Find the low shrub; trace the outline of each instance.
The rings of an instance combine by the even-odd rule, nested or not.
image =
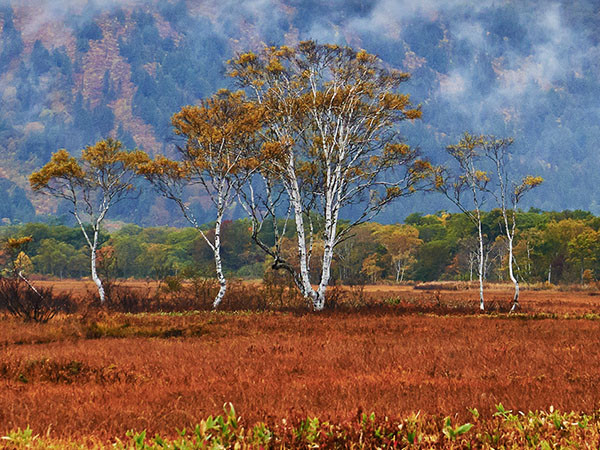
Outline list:
[[[218,281],[210,278],[198,277],[187,279],[180,277],[165,277],[155,289],[123,286],[115,283],[105,283],[106,301],[104,305],[99,305],[96,293],[90,292],[86,296],[88,304],[106,308],[111,311],[128,313],[157,312],[211,311],[214,299],[219,289]],[[293,284],[284,276],[277,274],[273,276],[265,277],[264,283],[250,283],[235,279],[228,280],[226,295],[219,306],[219,310],[228,311],[307,310],[307,304]]]
[[[0,281],[0,310],[4,310],[14,316],[19,317],[27,321],[33,321],[43,323],[47,322],[54,317],[60,312],[72,312],[76,309],[75,303],[69,294],[65,293],[55,294],[51,288],[40,288],[35,290],[24,281],[18,278],[2,278]]]
[[[105,284],[105,306],[108,310],[127,313],[137,313],[155,310],[153,309],[152,304],[155,299],[150,294],[149,288],[146,292],[134,288],[121,286],[113,282]]]

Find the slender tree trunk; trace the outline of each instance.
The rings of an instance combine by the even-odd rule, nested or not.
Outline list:
[[[226,279],[223,272],[220,252],[221,242],[221,228],[223,216],[223,212],[221,206],[219,209],[215,226],[215,235],[214,246],[213,248],[216,272],[220,288],[213,302],[212,308],[215,309],[219,306],[225,296],[227,285]]]
[[[547,281],[550,285],[551,281],[551,270],[552,266],[551,263],[549,264],[548,275]]]
[[[510,312],[513,312],[520,308],[519,299],[519,284],[517,279],[514,275],[513,266],[513,241],[512,237],[508,237],[509,251],[509,276],[515,287],[515,291],[512,306]]]
[[[91,252],[91,275],[92,279],[96,285],[98,292],[101,305],[105,303],[105,293],[102,282],[97,273],[96,260],[97,236],[97,230],[94,236],[94,242],[90,250]]]
[[[90,256],[91,276],[94,283],[96,284],[101,305],[105,302],[105,293],[102,282],[97,273],[96,262],[96,252],[98,244],[99,228],[101,223],[108,208],[108,205],[103,209],[97,219],[93,223],[93,232],[94,230],[93,240],[91,240],[80,217],[75,203],[74,204],[75,208],[73,214],[77,221],[90,250]]]
[[[310,277],[308,259],[308,253],[306,247],[306,237],[304,228],[303,211],[299,189],[296,182],[289,190],[290,198],[294,211],[297,233],[297,241],[300,271],[299,277],[294,277],[294,281],[304,297],[310,302],[313,308],[319,311],[319,306],[324,305],[324,299],[319,299],[318,292],[313,289],[310,281]]]
[[[322,268],[321,281],[320,281],[317,293],[317,301],[313,303],[314,309],[318,311],[323,310],[325,305],[325,294],[328,284],[330,277],[330,269],[333,258],[333,244],[331,243],[331,239],[329,239],[325,246],[322,264],[323,264]]]
[[[22,279],[33,292],[39,296],[37,297],[43,298],[39,291],[35,288],[23,273],[22,270],[18,270],[17,273],[18,277]]]
[[[496,169],[498,178],[500,185],[500,197],[501,195],[500,205],[502,212],[504,223],[506,236],[508,240],[509,256],[508,266],[509,268],[509,276],[515,287],[512,306],[510,312],[513,312],[520,307],[519,301],[519,286],[517,278],[514,276],[513,265],[513,240],[515,235],[516,223],[516,210],[518,199],[517,197],[513,197],[512,213],[512,226],[509,225],[506,202],[506,191],[505,178],[508,183],[507,175],[503,176],[504,172],[503,170],[506,166],[503,159],[496,153],[496,157],[492,159],[496,162]]]
[[[337,230],[337,225],[339,214],[339,192],[340,187],[335,188],[339,182],[331,181],[331,175],[328,169],[328,182],[333,184],[328,186],[326,191],[325,212],[325,234],[324,251],[322,263],[322,269],[321,278],[317,293],[317,301],[314,305],[314,309],[318,311],[322,310],[325,305],[325,294],[330,277],[330,272],[333,256]],[[339,166],[332,180],[340,180]]]
[[[313,308],[317,311],[323,310],[325,305],[325,294],[328,284],[330,278],[331,266],[333,259],[334,245],[337,222],[337,218],[334,213],[332,218],[332,213],[326,210],[325,237],[326,239],[324,249],[322,264],[321,278],[317,292],[317,297],[315,302],[313,302]]]
[[[484,255],[483,268],[483,280],[487,280],[487,274],[489,266],[488,262],[490,250],[484,252],[485,256]]]
[[[478,228],[479,246],[479,282],[480,304],[480,311],[485,311],[484,298],[483,278],[484,272],[484,256],[483,239],[481,219],[479,209],[477,209]]]
[[[470,250],[469,261],[469,281],[472,282],[473,280],[473,266],[474,260],[472,252]]]

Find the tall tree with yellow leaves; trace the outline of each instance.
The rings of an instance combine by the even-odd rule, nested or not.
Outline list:
[[[71,204],[71,212],[78,223],[90,251],[91,277],[96,285],[101,303],[105,302],[105,293],[102,282],[97,272],[96,260],[101,226],[110,208],[133,190],[133,180],[136,174],[134,169],[145,153],[138,151],[127,151],[118,140],[108,139],[84,148],[80,158],[72,157],[67,150],[62,149],[53,154],[50,161],[38,171],[31,174],[29,179],[32,189],[67,201]]]
[[[184,139],[184,143],[178,147],[179,161],[170,160],[161,155],[153,160],[147,159],[138,166],[138,173],[146,177],[161,194],[175,202],[181,210],[184,216],[199,232],[213,252],[217,277],[220,288],[213,302],[213,308],[217,308],[226,294],[227,282],[223,271],[221,253],[221,227],[225,213],[235,199],[241,186],[249,182],[254,172],[259,169],[257,132],[261,128],[263,120],[262,107],[253,102],[247,101],[242,91],[234,93],[224,90],[195,106],[186,106],[171,118],[176,134]],[[192,208],[185,199],[185,188],[193,184],[200,185],[211,200],[216,212],[213,238],[207,235],[201,228]]]
[[[388,68],[376,55],[335,45],[324,45],[311,41],[304,41],[293,47],[266,47],[258,53],[244,53],[229,61],[229,73],[265,111],[263,159],[270,161],[263,171],[268,199],[260,203],[250,194],[247,207],[256,229],[260,228],[260,221],[278,212],[272,198],[283,199],[295,221],[298,261],[287,261],[276,246],[258,243],[274,260],[273,268],[289,270],[298,288],[316,311],[325,307],[325,294],[329,281],[335,247],[347,237],[355,226],[370,219],[394,199],[414,192],[432,166],[419,159],[416,150],[404,143],[398,127],[401,122],[421,118],[420,108],[413,106],[408,95],[397,92],[401,85],[409,79],[409,74]],[[311,283],[311,260],[313,245],[323,248],[316,290]],[[342,208],[355,204],[356,217],[346,226],[338,226]],[[323,233],[315,236],[313,220],[316,216],[323,221]]]

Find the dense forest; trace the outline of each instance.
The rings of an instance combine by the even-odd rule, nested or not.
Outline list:
[[[595,171],[600,162],[595,147],[600,138],[598,121],[600,5],[592,0],[540,2],[484,1],[472,9],[459,2],[322,1],[277,0],[196,4],[185,0],[163,2],[133,0],[126,2],[42,2],[38,5],[13,1],[0,1],[0,219],[7,224],[67,214],[67,207],[47,197],[32,195],[25,177],[46,163],[54,151],[64,147],[74,154],[99,139],[112,135],[130,148],[137,146],[150,153],[172,153],[174,138],[169,118],[184,105],[197,103],[222,87],[233,87],[224,75],[226,60],[238,52],[268,44],[293,43],[305,38],[350,45],[379,55],[389,65],[413,74],[405,88],[415,104],[421,104],[424,118],[401,130],[408,141],[437,163],[445,162],[444,148],[465,130],[515,138],[514,162],[521,174],[537,173],[547,181],[528,197],[523,206],[544,209],[584,209],[600,214]],[[186,224],[173,205],[146,188],[139,195],[113,209],[109,218],[146,226]],[[413,197],[385,209],[377,220],[386,223],[401,221],[414,210],[429,213],[448,207],[441,196]],[[190,198],[206,209],[205,220],[212,215],[200,192],[189,191]],[[243,216],[234,206],[227,214],[231,220]]]
[[[477,244],[474,226],[465,215],[442,212],[432,215],[410,214],[404,224],[384,225],[372,222],[359,226],[351,238],[340,244],[332,268],[334,281],[349,284],[381,282],[442,280],[475,280],[477,276]],[[515,254],[518,279],[530,283],[588,283],[600,278],[600,218],[583,211],[543,212],[534,209],[517,214],[518,226]],[[136,277],[161,280],[167,277],[214,276],[214,262],[212,252],[194,228],[145,227],[126,225],[116,231],[102,233],[99,265],[101,274],[109,279]],[[89,276],[89,255],[80,229],[59,224],[31,223],[0,227],[0,240],[10,237],[34,237],[25,250],[36,274],[58,278]],[[248,220],[236,220],[223,223],[223,262],[226,273],[233,277],[259,279],[270,273],[270,262],[251,240]],[[507,281],[507,244],[502,229],[500,210],[493,210],[483,216],[485,239],[485,278],[490,281]],[[295,251],[294,230],[292,225],[288,230],[284,245],[290,254]],[[265,228],[262,237],[268,242],[270,230]],[[210,233],[211,223],[205,229]]]

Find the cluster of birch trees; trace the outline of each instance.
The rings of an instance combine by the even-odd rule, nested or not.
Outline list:
[[[509,140],[465,134],[458,144],[447,149],[457,162],[457,169],[434,167],[402,139],[400,124],[421,118],[421,109],[399,90],[410,74],[390,68],[375,55],[345,47],[306,41],[292,47],[265,47],[262,51],[243,53],[228,62],[228,73],[241,89],[236,92],[223,90],[198,105],[185,107],[171,118],[175,133],[180,139],[175,158],[122,149],[121,143],[108,139],[85,149],[79,159],[60,149],[49,163],[30,177],[32,189],[67,199],[90,249],[92,274],[102,302],[105,296],[96,268],[97,235],[109,208],[133,190],[133,177],[144,177],[156,190],[175,203],[211,248],[220,289],[212,305],[217,309],[228,288],[221,257],[221,229],[225,213],[235,203],[242,206],[250,220],[252,239],[266,255],[273,269],[287,271],[314,310],[323,310],[335,250],[350,237],[357,226],[368,221],[392,201],[422,189],[441,191],[479,225],[481,305],[483,309],[481,207],[491,194],[502,209],[507,237],[512,246],[515,229],[515,210],[522,195],[542,181],[531,176],[515,183],[508,175]],[[185,195],[190,185],[200,186],[216,211],[214,233],[205,233]],[[295,226],[296,255],[291,256],[281,248],[289,223]],[[484,160],[495,163],[495,187],[490,185],[491,172],[479,165]],[[341,213],[352,205],[354,217],[340,225]],[[274,237],[267,242],[262,238],[264,226],[272,227]],[[518,283],[510,270],[516,286],[515,308],[518,304]],[[321,221],[318,233],[315,221]]]
[[[484,235],[482,229],[482,208],[492,200],[491,208],[498,208],[502,211],[503,229],[508,249],[508,268],[510,280],[514,283],[515,289],[511,311],[515,311],[519,306],[519,283],[514,270],[514,242],[516,227],[516,212],[520,201],[527,192],[542,183],[542,177],[527,176],[516,181],[509,170],[509,149],[513,142],[511,138],[497,138],[493,136],[473,135],[466,132],[457,144],[448,146],[446,150],[456,163],[455,170],[444,167],[437,168],[435,176],[435,189],[442,193],[467,216],[472,223],[476,225],[478,242],[477,253],[480,302],[480,310],[485,310],[484,291],[483,283],[485,271]]]

